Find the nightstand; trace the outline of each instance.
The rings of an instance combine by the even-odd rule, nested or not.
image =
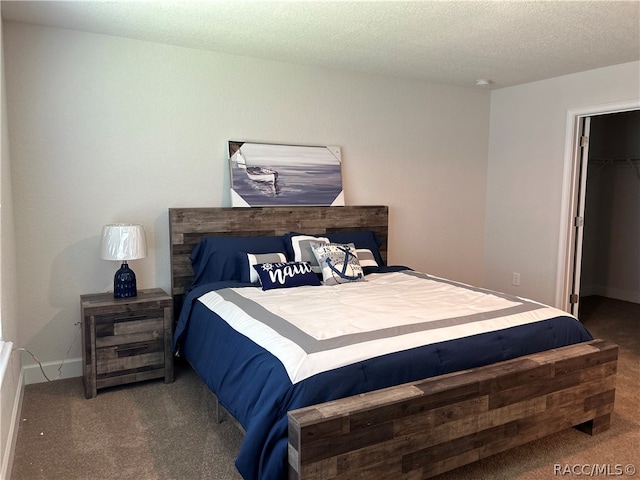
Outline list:
[[[138,290],[137,297],[123,298],[114,298],[112,293],[108,293],[81,295],[82,334],[83,342],[83,371],[86,398],[96,397],[97,389],[151,379],[164,377],[165,383],[173,383],[173,361],[171,353],[172,331],[172,298],[161,289]]]

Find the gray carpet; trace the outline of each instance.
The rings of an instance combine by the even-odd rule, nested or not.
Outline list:
[[[185,479],[240,479],[233,462],[242,440],[242,434],[231,422],[215,423],[212,396],[193,371],[186,367],[177,367],[174,384],[165,384],[160,380],[100,390],[96,398],[86,400],[80,378],[26,386],[11,480]]]
[[[164,480],[239,479],[233,463],[243,437],[231,421],[215,424],[212,396],[188,367],[177,367],[173,385],[155,381],[101,390],[95,399],[86,400],[80,378],[26,386],[11,480],[98,480],[115,479]],[[561,478],[554,473],[556,468],[577,465],[608,465],[611,473],[619,465],[640,467],[640,401],[639,397],[640,371],[640,305],[590,296],[582,302],[581,319],[594,336],[615,341],[620,347],[615,410],[610,430],[594,437],[571,429],[439,476],[439,480],[480,479],[508,479],[531,480]],[[595,475],[594,478],[611,478],[611,475]]]

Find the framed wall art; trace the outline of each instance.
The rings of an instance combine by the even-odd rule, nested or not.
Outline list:
[[[277,206],[343,206],[344,202],[341,171],[341,159],[340,148],[336,146],[303,146],[229,141],[229,166],[231,181],[231,198],[233,207]]]

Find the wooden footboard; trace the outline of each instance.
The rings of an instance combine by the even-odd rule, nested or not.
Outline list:
[[[296,410],[289,413],[289,479],[394,478],[427,478],[574,426],[593,434],[608,429],[614,402],[618,347],[610,342],[594,340],[465,371],[450,374]]]

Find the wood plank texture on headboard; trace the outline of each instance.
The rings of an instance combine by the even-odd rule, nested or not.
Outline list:
[[[383,259],[387,260],[388,206],[345,206],[339,207],[305,206],[300,207],[209,208],[169,208],[169,219],[171,250],[171,287],[174,298],[174,315],[178,316],[182,296],[194,277],[189,257],[190,253],[201,239],[210,236],[257,236],[280,235],[293,231],[309,234],[321,234],[345,231],[373,230],[383,241],[380,249]]]

